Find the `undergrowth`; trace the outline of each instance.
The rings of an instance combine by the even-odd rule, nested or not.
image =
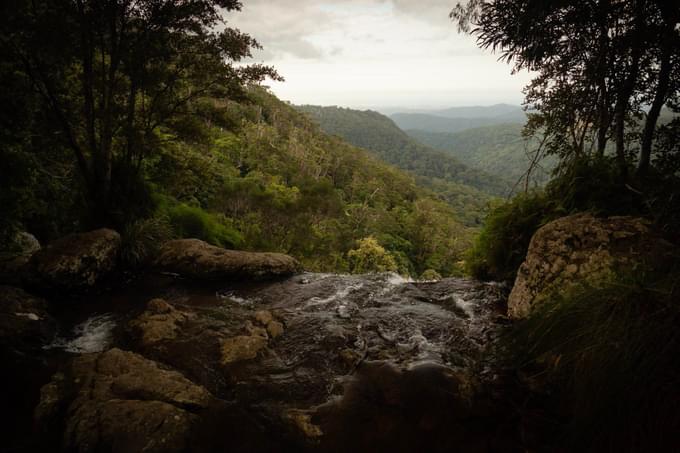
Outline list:
[[[680,307],[677,302],[679,293],[676,283],[680,275],[676,265],[676,270],[664,276],[637,275],[619,279],[603,288],[584,287],[561,294],[535,311],[529,318],[516,324],[507,338],[507,350],[516,367],[531,376],[530,380],[557,396],[558,405],[550,409],[557,413],[566,413],[569,421],[562,431],[564,445],[571,451],[680,451],[680,362]]]

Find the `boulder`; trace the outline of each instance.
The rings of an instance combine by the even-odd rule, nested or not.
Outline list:
[[[236,362],[255,359],[260,351],[264,350],[267,345],[267,338],[257,335],[242,335],[225,339],[222,343],[222,354],[221,363],[224,365],[229,365]]]
[[[181,239],[167,242],[162,246],[155,264],[160,270],[178,274],[185,277],[202,280],[216,281],[238,279],[266,279],[289,276],[301,271],[301,266],[299,262],[288,255],[277,253],[262,253],[228,250],[213,246],[197,239]]]
[[[0,286],[0,346],[22,351],[28,351],[38,349],[51,340],[56,332],[56,324],[53,318],[47,313],[47,304],[43,299],[33,296],[18,288],[7,286]]]
[[[134,334],[140,341],[141,346],[146,349],[155,345],[160,342],[172,340],[176,338],[182,326],[190,319],[194,318],[195,314],[182,311],[176,309],[162,299],[152,299],[147,304],[147,310],[129,323]]]
[[[36,253],[41,247],[39,242],[32,234],[25,232],[17,232],[10,244],[2,250],[0,250],[0,283],[16,285],[20,284],[25,267],[32,255]]]
[[[33,255],[28,264],[28,283],[44,290],[78,291],[91,288],[115,268],[121,244],[121,236],[116,232],[109,229],[101,229],[90,232],[70,235],[53,242]]]
[[[527,317],[534,308],[547,300],[557,291],[563,292],[577,285],[587,284],[595,287],[605,284],[618,274],[660,268],[672,259],[672,246],[650,230],[648,222],[643,219],[631,217],[620,217],[598,218],[586,213],[582,213],[558,219],[545,225],[537,231],[531,240],[526,259],[519,269],[515,283],[508,300],[508,315],[515,319]]]
[[[156,452],[178,452],[187,450],[192,430],[200,418],[199,413],[209,407],[215,399],[206,389],[191,382],[178,372],[164,368],[157,363],[136,354],[118,349],[112,349],[103,353],[82,355],[74,359],[65,374],[58,374],[41,390],[41,399],[35,411],[35,417],[40,427],[54,426],[63,415],[63,449],[67,451]]]

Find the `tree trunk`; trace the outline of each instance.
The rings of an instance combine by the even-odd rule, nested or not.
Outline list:
[[[597,71],[599,96],[598,100],[597,125],[597,157],[603,157],[606,148],[607,140],[607,133],[610,125],[609,106],[609,98],[606,80],[607,68],[607,59],[609,43],[608,12],[610,8],[610,0],[602,0],[599,5],[598,21],[599,33],[599,58]]]
[[[617,100],[614,113],[615,127],[616,156],[622,178],[627,180],[628,174],[628,170],[625,155],[625,128],[626,112],[629,106],[629,102],[634,90],[639,74],[639,66],[642,53],[642,47],[641,38],[644,19],[642,8],[642,1],[637,1],[636,14],[634,29],[632,31],[633,37],[631,45],[631,62],[628,73],[625,78],[617,94]]]
[[[647,116],[641,140],[641,145],[640,156],[637,169],[637,176],[644,177],[648,170],[650,163],[653,138],[659,116],[667,97],[672,67],[672,48],[673,24],[669,24],[670,30],[666,30],[664,38],[657,88],[655,92],[654,98]]]

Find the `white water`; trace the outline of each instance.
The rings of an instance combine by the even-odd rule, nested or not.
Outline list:
[[[51,344],[44,346],[44,349],[62,349],[68,352],[75,353],[87,353],[100,352],[109,348],[113,340],[113,330],[116,326],[116,322],[112,314],[104,314],[92,317],[74,327],[71,335],[65,336],[57,336]]]

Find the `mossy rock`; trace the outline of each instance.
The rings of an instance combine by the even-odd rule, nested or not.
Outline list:
[[[508,316],[518,319],[528,316],[535,307],[551,299],[556,292],[564,292],[577,285],[586,284],[595,288],[603,286],[621,273],[649,272],[663,267],[672,260],[674,249],[672,245],[653,232],[645,219],[621,216],[604,218],[597,218],[587,212],[561,218],[547,224],[538,230],[532,238],[526,258],[520,268],[508,302]]]

